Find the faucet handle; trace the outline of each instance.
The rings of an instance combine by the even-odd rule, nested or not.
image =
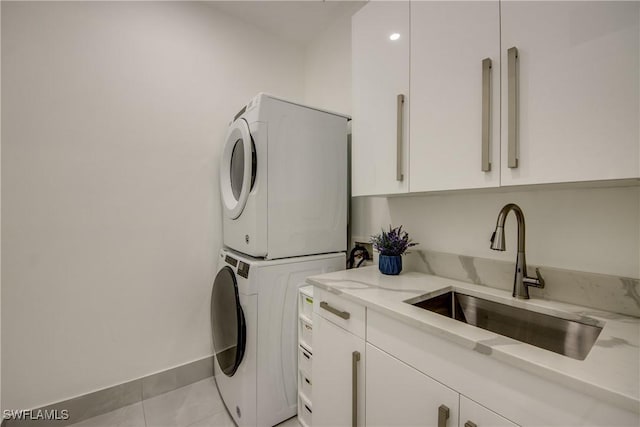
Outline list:
[[[536,268],[536,274],[538,282],[539,282],[540,288],[544,288],[545,284],[545,282],[542,276],[541,276],[539,268]]]
[[[539,268],[536,268],[536,278],[530,277],[525,277],[524,276],[523,281],[526,286],[541,288],[545,288],[545,281],[541,275],[540,272]]]

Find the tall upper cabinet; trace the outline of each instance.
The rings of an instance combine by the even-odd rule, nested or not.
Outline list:
[[[499,1],[442,2],[420,1],[411,3],[411,52],[410,59],[412,99],[410,121],[410,191],[429,191],[500,186],[500,18]]]
[[[502,70],[502,185],[512,185],[630,178],[639,177],[640,104],[640,2],[533,2],[503,1],[501,6]]]
[[[640,178],[640,2],[612,2],[579,1],[559,2],[494,1],[472,2],[369,2],[354,16],[352,29],[353,81],[353,196],[521,185]],[[401,35],[395,42],[388,37],[395,32]],[[404,104],[398,102],[398,94],[404,95]]]
[[[409,2],[380,2],[368,2],[352,19],[352,94],[353,98],[352,147],[352,196],[406,193],[409,189],[409,146],[408,142],[409,116]]]

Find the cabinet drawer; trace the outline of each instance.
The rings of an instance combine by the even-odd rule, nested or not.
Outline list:
[[[301,316],[298,320],[299,340],[299,344],[310,352],[312,352],[312,338],[313,328],[311,323],[306,319]]]
[[[366,311],[365,307],[336,295],[318,288],[315,288],[314,292],[313,307],[315,313],[359,337],[364,339],[366,327],[365,324],[366,315]]]
[[[299,370],[298,375],[298,390],[308,401],[312,402],[312,383],[311,376]]]
[[[311,403],[305,399],[302,395],[298,394],[298,419],[302,427],[312,427],[312,410]]]
[[[300,371],[304,373],[310,377],[312,373],[312,353],[307,350],[303,347],[298,347],[298,366]]]
[[[299,314],[309,319],[313,318],[312,317],[313,305],[313,286],[306,286],[301,288],[299,294],[298,309],[299,307]]]

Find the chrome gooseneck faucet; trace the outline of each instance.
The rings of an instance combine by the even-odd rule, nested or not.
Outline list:
[[[525,253],[525,222],[524,215],[520,207],[512,203],[504,206],[499,213],[497,220],[496,228],[491,238],[491,249],[501,251],[505,251],[505,239],[504,226],[506,218],[509,212],[513,211],[516,217],[518,233],[518,246],[514,279],[513,296],[522,299],[529,299],[528,287],[531,286],[540,288],[544,288],[545,282],[541,276],[538,268],[536,268],[536,278],[528,277],[527,272]]]

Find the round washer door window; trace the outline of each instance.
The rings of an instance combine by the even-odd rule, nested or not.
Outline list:
[[[245,206],[256,176],[256,158],[255,147],[251,137],[248,124],[244,119],[238,119],[232,123],[229,129],[222,157],[222,163],[220,169],[220,188],[225,214],[232,219],[238,218],[242,212]]]
[[[246,327],[244,315],[239,299],[237,283],[234,272],[229,266],[226,266],[217,273],[213,285],[211,303],[211,319],[214,351],[218,365],[224,374],[230,377],[234,375],[242,360],[246,345]]]

